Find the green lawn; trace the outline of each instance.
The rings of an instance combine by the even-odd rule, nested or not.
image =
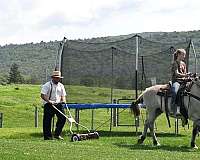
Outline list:
[[[21,160],[26,159],[78,159],[76,160],[85,159],[91,160],[98,159],[128,159],[148,160],[157,159],[199,159],[200,155],[200,150],[194,150],[189,147],[191,135],[191,121],[189,129],[180,127],[180,133],[177,137],[174,133],[174,120],[171,119],[172,128],[168,128],[167,121],[164,114],[156,121],[157,130],[156,131],[161,147],[156,147],[152,146],[152,140],[149,136],[143,145],[136,145],[139,133],[136,135],[135,131],[135,127],[128,126],[118,127],[113,127],[110,133],[109,128],[110,110],[106,109],[96,109],[95,111],[94,128],[98,128],[100,136],[99,140],[91,140],[76,142],[70,142],[69,125],[66,123],[63,134],[65,141],[59,141],[55,140],[51,141],[44,141],[42,137],[42,107],[40,97],[40,85],[9,85],[5,86],[0,86],[0,112],[4,112],[3,128],[0,128],[0,159],[17,159]],[[89,103],[96,102],[108,103],[110,99],[109,94],[110,89],[100,88],[96,88],[76,86],[65,86],[69,92],[69,102]],[[91,110],[80,110],[80,118],[81,124],[86,125],[89,129],[91,126]],[[133,119],[128,110],[120,110],[120,124],[132,124]],[[132,91],[115,90],[114,98],[121,98],[124,96],[131,97],[133,93]],[[39,128],[34,128],[34,116],[35,106],[39,107]],[[145,110],[143,110],[140,122],[139,132],[143,130],[143,123],[145,116]],[[197,145],[200,145],[200,140],[197,136]],[[71,110],[73,116],[75,111]],[[76,131],[76,127],[72,128]]]

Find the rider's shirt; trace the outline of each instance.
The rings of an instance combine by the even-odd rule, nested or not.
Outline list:
[[[186,66],[185,62],[181,61],[174,61],[172,65],[172,71],[171,69],[172,73],[172,80],[173,84],[175,82],[181,82],[179,83],[183,82],[184,78],[185,77],[183,77],[178,73],[185,74],[186,74],[187,70],[186,72]]]

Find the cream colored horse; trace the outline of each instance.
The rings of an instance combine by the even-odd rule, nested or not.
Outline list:
[[[165,112],[164,101],[164,99],[162,103],[160,96],[157,95],[157,93],[160,89],[161,88],[165,87],[165,85],[155,85],[146,89],[138,98],[135,102],[132,103],[131,108],[133,112],[137,117],[139,113],[139,108],[138,104],[142,101],[143,101],[146,107],[147,115],[144,126],[144,130],[142,134],[138,140],[138,144],[142,144],[145,139],[147,135],[147,130],[150,129],[150,133],[153,139],[153,144],[157,146],[159,146],[160,145],[155,134],[154,129],[154,123],[156,119],[161,113]],[[200,80],[199,78],[195,78],[192,82],[190,94],[184,98],[184,105],[187,107],[189,119],[193,121],[193,128],[191,142],[191,147],[198,149],[196,148],[198,148],[195,143],[195,140],[196,136],[200,130]],[[170,103],[171,99],[169,98],[168,102],[168,106],[170,106]]]

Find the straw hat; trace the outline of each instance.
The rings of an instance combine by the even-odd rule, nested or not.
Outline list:
[[[51,77],[60,78],[64,78],[61,76],[61,72],[59,71],[53,71],[52,75],[51,76]]]

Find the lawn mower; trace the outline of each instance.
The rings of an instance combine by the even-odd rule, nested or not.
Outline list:
[[[54,109],[55,109],[62,115],[67,119],[70,124],[70,133],[72,134],[71,139],[72,142],[76,141],[80,141],[90,139],[98,139],[99,137],[99,136],[98,132],[91,132],[87,127],[76,122],[72,116],[68,107],[66,103],[61,105],[65,105],[65,107],[68,113],[69,113],[69,117],[61,112],[59,109],[57,109],[55,105],[52,105]],[[77,133],[73,133],[72,128],[74,122],[75,124],[80,126],[88,131],[88,133],[82,134]]]

